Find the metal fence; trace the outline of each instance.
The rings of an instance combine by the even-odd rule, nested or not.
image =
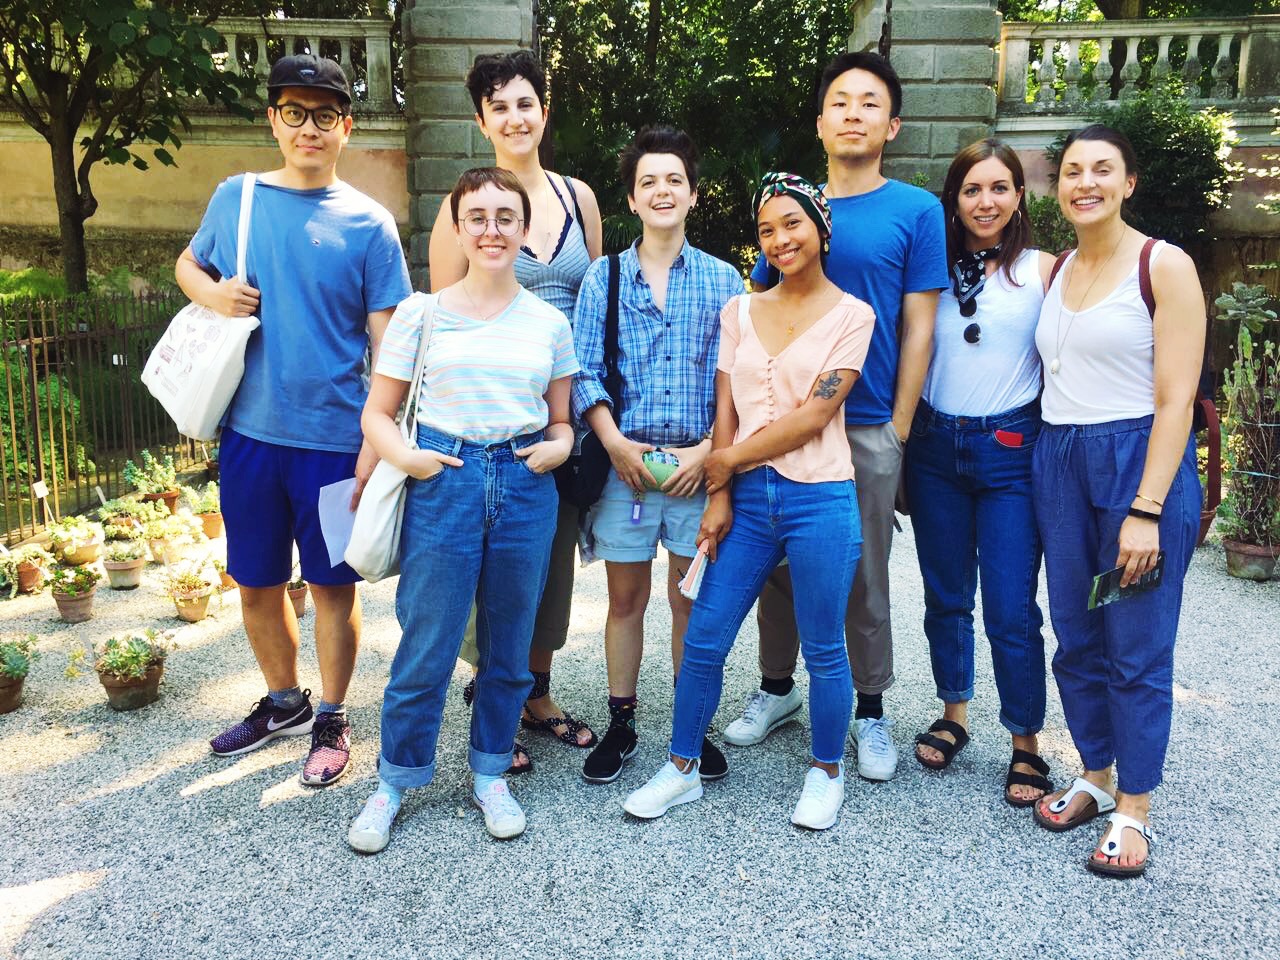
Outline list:
[[[99,503],[98,490],[108,499],[127,491],[122,475],[124,463],[146,447],[158,455],[171,454],[180,470],[206,458],[199,445],[182,437],[139,379],[146,357],[170,318],[186,303],[179,294],[93,296],[53,300],[12,300],[0,303],[0,358],[4,366],[0,415],[0,472],[3,494],[1,531],[8,546],[38,534],[50,520],[87,510]]]

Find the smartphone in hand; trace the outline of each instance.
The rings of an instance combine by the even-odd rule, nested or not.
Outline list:
[[[1162,582],[1165,560],[1165,552],[1160,550],[1155,566],[1127,587],[1120,587],[1124,567],[1117,567],[1096,576],[1093,581],[1088,602],[1088,609],[1093,610],[1108,604],[1133,597],[1156,588]]]

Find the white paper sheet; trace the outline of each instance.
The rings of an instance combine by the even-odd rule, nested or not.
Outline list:
[[[344,553],[351,537],[355,514],[349,506],[357,482],[354,477],[319,488],[318,510],[321,527],[331,565],[336,566],[343,562]]]

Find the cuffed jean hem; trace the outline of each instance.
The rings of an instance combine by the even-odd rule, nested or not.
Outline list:
[[[483,753],[471,745],[468,755],[469,766],[473,773],[484,776],[499,776],[506,773],[512,764],[513,757],[511,752],[501,754]]]
[[[999,715],[999,721],[1013,736],[1034,736],[1039,734],[1043,728],[1043,720],[1038,724],[1034,726],[1022,726],[1011,721],[1003,711]]]
[[[1163,783],[1162,773],[1157,775],[1154,779],[1135,781],[1129,780],[1117,773],[1117,788],[1119,792],[1131,795],[1138,795],[1151,793]]]
[[[594,549],[595,556],[609,563],[637,563],[653,561],[657,556],[657,544],[647,547],[616,548],[602,547],[597,543]]]
[[[425,787],[431,783],[434,777],[435,761],[427,765],[419,767],[403,767],[390,762],[385,756],[379,756],[377,771],[379,778],[396,787],[402,789]]]
[[[966,703],[972,700],[974,696],[974,687],[970,686],[966,691],[949,691],[938,688],[936,692],[939,699],[947,704]]]

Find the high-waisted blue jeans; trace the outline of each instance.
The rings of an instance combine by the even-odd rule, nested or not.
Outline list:
[[[475,773],[498,776],[510,767],[514,734],[524,701],[532,686],[528,657],[535,616],[545,579],[559,504],[552,474],[534,474],[513,451],[543,439],[541,431],[491,445],[472,444],[420,425],[417,444],[464,460],[462,467],[447,466],[427,481],[409,480],[403,522],[396,613],[403,632],[384,695],[379,775],[401,788],[426,786],[433,779],[436,747],[446,695],[474,599],[477,608],[476,635],[479,658],[471,723],[469,763]]]
[[[1087,606],[1093,577],[1116,567],[1119,531],[1136,494],[1143,473],[1152,417],[1086,425],[1045,425],[1032,462],[1037,520],[1044,548],[1051,620],[1059,643],[1052,661],[1067,724],[1085,769],[1100,770],[1115,764],[1119,790],[1133,795],[1149,792],[1160,784],[1171,724],[1173,655],[1184,581],[1197,538],[1201,498],[1192,436],[1165,499],[1159,524],[1160,547],[1166,554],[1162,582],[1156,589],[1090,611]]]
[[[720,703],[724,664],[741,625],[771,572],[784,557],[789,560],[800,645],[810,677],[810,709],[813,758],[826,764],[842,760],[854,695],[844,635],[844,620],[849,593],[860,552],[861,526],[853,481],[804,483],[788,480],[771,467],[762,466],[735,477],[732,489],[733,525],[717,550],[718,561],[708,566],[690,616],[675,696],[671,753],[684,758],[700,757],[703,738]]]
[[[981,584],[984,626],[991,649],[994,676],[1001,703],[1000,722],[1014,735],[1034,735],[1043,727],[1046,700],[1043,619],[1036,597],[1041,554],[1031,490],[1031,461],[1042,428],[1038,402],[991,417],[960,417],[943,414],[920,401],[906,450],[906,484],[925,597],[924,625],[938,697],[945,703],[969,702],[974,694],[974,608],[977,585]]]

